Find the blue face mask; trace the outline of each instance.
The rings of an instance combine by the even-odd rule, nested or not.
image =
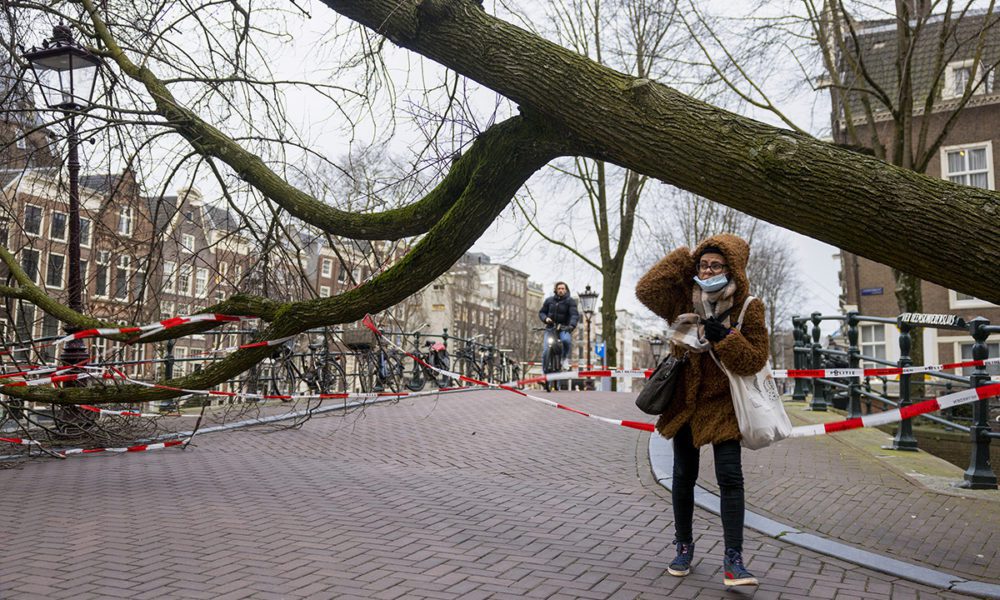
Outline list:
[[[696,275],[693,280],[706,292],[714,292],[720,290],[726,286],[729,280],[727,274],[720,274],[705,280],[699,279]]]

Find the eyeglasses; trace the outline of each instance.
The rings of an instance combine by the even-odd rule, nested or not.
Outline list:
[[[728,268],[729,265],[719,262],[708,263],[702,262],[698,264],[698,271],[708,271],[714,273],[721,273]]]

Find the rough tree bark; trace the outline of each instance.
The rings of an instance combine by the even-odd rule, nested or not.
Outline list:
[[[665,85],[620,74],[486,13],[479,4],[468,0],[322,0],[332,9],[388,37],[394,43],[419,53],[477,81],[555,122],[593,146],[591,157],[612,162],[736,208],[754,216],[949,287],[998,303],[1000,298],[1000,195],[924,176],[790,131],[769,126],[690,98]],[[953,266],[975,255],[986,271],[973,278]],[[890,237],[884,232],[905,232]]]

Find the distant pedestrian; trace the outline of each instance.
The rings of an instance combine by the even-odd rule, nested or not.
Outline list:
[[[739,428],[733,406],[727,377],[716,363],[709,350],[732,372],[738,375],[753,375],[765,366],[769,354],[764,305],[758,298],[749,303],[741,330],[734,329],[736,318],[750,292],[746,272],[750,249],[746,241],[732,234],[720,234],[703,240],[692,253],[687,247],[678,248],[659,261],[637,284],[636,294],[640,301],[671,324],[671,351],[678,357],[689,354],[682,376],[683,385],[665,413],[659,417],[656,428],[661,435],[672,439],[674,454],[672,498],[673,504],[676,554],[667,571],[673,576],[684,576],[690,572],[694,551],[693,528],[694,490],[699,468],[699,447],[708,444],[713,446],[716,476],[720,492],[725,551],[723,561],[725,586],[757,585],[758,581],[743,564],[742,552],[745,505]]]

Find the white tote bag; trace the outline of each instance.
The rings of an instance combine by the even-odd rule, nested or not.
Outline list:
[[[792,426],[785,411],[770,368],[767,364],[756,375],[746,376],[735,375],[722,364],[712,352],[712,357],[728,377],[734,409],[742,438],[742,445],[749,449],[761,449],[785,438],[791,433]],[[749,295],[744,304],[735,327],[740,331],[747,307],[754,297]]]

